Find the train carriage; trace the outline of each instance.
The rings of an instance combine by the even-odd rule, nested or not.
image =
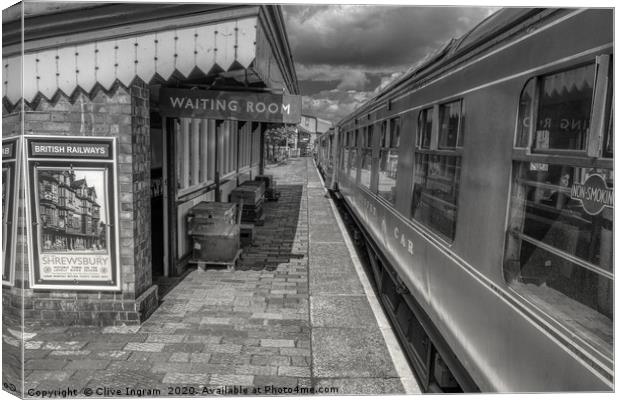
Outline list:
[[[613,391],[613,177],[613,11],[609,9],[508,9],[496,12],[458,40],[454,40],[339,123],[332,144],[337,192],[363,234],[378,291],[422,385],[428,390],[501,391]]]
[[[332,128],[317,137],[315,145],[316,153],[316,165],[324,180],[326,187],[331,188],[331,184],[333,179],[333,158],[334,150],[333,152],[334,129]]]

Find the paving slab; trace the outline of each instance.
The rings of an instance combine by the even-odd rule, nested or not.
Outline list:
[[[363,377],[379,377],[383,378],[398,377],[381,333],[378,327],[369,328],[323,328],[317,327],[312,330],[313,350],[313,374],[315,378],[344,377],[358,378]]]
[[[326,273],[320,274],[311,273],[309,281],[310,285],[310,291],[312,295],[329,294],[354,294],[363,295],[364,291],[359,279],[354,275],[344,272],[346,273]]]
[[[342,241],[342,235],[340,231],[332,226],[326,225],[322,225],[311,228],[310,235],[310,240],[314,242],[321,243],[331,243],[338,242]]]
[[[343,296],[339,295],[333,296],[311,296],[311,319],[313,327],[341,327],[345,328],[368,327],[372,327],[377,325],[375,317],[365,296]]]

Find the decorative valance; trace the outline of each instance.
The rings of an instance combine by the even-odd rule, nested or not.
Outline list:
[[[148,83],[154,79],[169,80],[173,74],[182,79],[198,74],[207,74],[214,69],[221,71],[248,68],[256,56],[257,17],[250,17],[216,23],[133,35],[48,48],[24,54],[22,67],[22,58],[19,54],[3,58],[3,95],[11,104],[15,104],[22,98],[30,104],[39,94],[49,100],[60,91],[70,97],[77,89],[89,93],[98,84],[108,91],[117,80],[127,86],[137,77]],[[23,72],[23,94],[21,85]]]

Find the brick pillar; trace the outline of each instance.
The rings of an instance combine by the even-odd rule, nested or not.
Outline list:
[[[29,283],[28,246],[24,228],[31,228],[23,217],[26,201],[22,197],[17,208],[20,216],[17,236],[16,283],[14,288],[3,288],[3,304],[13,305],[17,313],[21,313],[21,303],[26,324],[40,322],[59,324],[109,325],[135,324],[146,319],[158,305],[157,288],[152,285],[151,266],[150,208],[149,90],[143,81],[136,80],[127,89],[119,85],[107,92],[100,90],[90,96],[81,94],[72,99],[61,96],[55,101],[40,100],[32,109],[26,108],[24,115],[24,133],[32,135],[117,137],[117,142],[118,220],[119,227],[121,292],[91,292],[54,289],[32,290]],[[9,136],[12,131],[22,131],[18,123],[22,113],[10,114],[4,110],[3,119],[3,136]],[[22,181],[21,192],[25,185]]]
[[[133,291],[139,297],[137,306],[142,315],[148,316],[157,307],[157,289],[152,284],[151,218],[151,204],[150,181],[151,159],[149,115],[149,90],[147,84],[137,79],[130,89],[132,110],[131,121],[132,133],[131,137],[132,155],[133,225],[134,279]]]

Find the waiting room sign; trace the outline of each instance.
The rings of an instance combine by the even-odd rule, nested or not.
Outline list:
[[[279,94],[256,92],[240,92],[184,89],[162,88],[159,94],[160,115],[168,117],[177,117],[250,121],[273,123],[298,124],[301,120],[301,96],[297,95]]]

